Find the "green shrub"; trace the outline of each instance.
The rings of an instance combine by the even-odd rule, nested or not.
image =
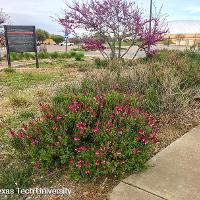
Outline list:
[[[82,59],[83,57],[84,59],[84,53],[82,52],[77,52],[77,53],[74,57],[76,61],[81,61]]]
[[[46,59],[49,58],[49,54],[47,52],[41,51],[38,53],[38,58],[42,59]]]
[[[109,61],[107,60],[103,60],[99,58],[95,58],[95,61],[94,59],[96,67],[99,68],[105,68],[109,65]]]
[[[10,55],[11,60],[14,61],[18,61],[23,59],[23,53],[19,53],[11,52]]]
[[[24,54],[23,52],[23,58],[27,60],[35,59],[35,58],[34,54],[25,52]]]
[[[55,59],[60,57],[59,53],[57,52],[49,52],[48,54],[50,58]]]
[[[152,142],[156,140],[156,134],[153,129],[155,120],[151,115],[136,108],[132,107],[132,99],[116,92],[112,92],[105,95],[94,96],[87,94],[73,94],[66,96],[60,94],[53,99],[53,106],[44,103],[40,104],[43,114],[40,118],[28,125],[24,125],[18,131],[10,130],[10,133],[13,137],[13,144],[15,148],[27,154],[33,161],[36,168],[53,168],[65,165],[68,173],[68,176],[75,179],[84,178],[90,178],[105,174],[121,175],[126,172],[130,172],[134,170],[138,171],[144,168]]]
[[[70,53],[66,52],[60,52],[59,54],[61,58],[70,58],[70,56],[71,58]]]
[[[16,73],[16,69],[11,67],[9,67],[2,70],[6,73]]]
[[[77,53],[76,51],[70,51],[69,53],[70,57],[75,57]]]
[[[0,171],[0,186],[1,188],[14,189],[15,191],[15,188],[27,188],[31,186],[32,184],[31,176],[32,174],[32,167],[23,162],[23,165],[19,166],[13,165],[11,163],[7,163]]]
[[[156,112],[160,111],[160,98],[158,92],[155,87],[151,86],[145,90],[142,103],[142,107],[143,109],[152,113],[156,113]]]

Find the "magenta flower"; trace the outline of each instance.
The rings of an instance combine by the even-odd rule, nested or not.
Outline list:
[[[97,127],[93,127],[92,130],[92,131],[95,135],[99,130],[99,128]]]
[[[76,167],[77,165],[77,168],[81,168],[81,163],[77,163]]]
[[[88,162],[85,162],[84,165],[86,168],[88,166]]]
[[[77,128],[79,129],[81,134],[84,132],[86,125],[86,124],[82,122],[78,122],[76,125]]]
[[[100,151],[96,150],[95,155],[96,153],[97,157],[100,157],[101,155]]]
[[[85,171],[85,174],[89,174],[90,172],[89,168],[88,170],[87,168]]]
[[[56,146],[57,146],[61,143],[59,141],[55,141],[53,144]]]
[[[100,161],[98,160],[96,160],[95,163],[96,166],[99,166],[100,165]]]
[[[22,127],[25,132],[28,130],[28,126],[24,124],[23,123]]]
[[[74,159],[70,159],[69,162],[69,163],[73,164],[74,163]]]
[[[115,106],[115,112],[116,114],[120,113],[123,109],[122,106]]]
[[[137,132],[141,135],[145,134],[144,133],[144,130],[140,130]]]
[[[38,141],[34,139],[31,141],[31,144],[35,145],[38,144]]]
[[[61,114],[60,113],[57,117],[57,120],[59,120],[63,118]]]
[[[81,103],[80,103],[75,100],[76,101],[73,101],[71,105],[68,106],[68,109],[74,112],[75,112],[81,107]]]
[[[23,139],[24,137],[24,133],[20,132],[22,133],[19,133],[19,138]]]
[[[148,143],[147,139],[143,137],[142,140],[145,145],[149,144]]]
[[[74,137],[74,141],[80,141],[80,137]]]

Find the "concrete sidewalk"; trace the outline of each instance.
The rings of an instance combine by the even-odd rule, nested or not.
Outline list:
[[[200,126],[198,126],[173,143],[155,156],[148,162],[150,166],[147,170],[141,173],[135,174],[130,176],[124,180],[117,186],[115,187],[113,191],[110,195],[110,200],[160,200],[164,199],[169,200],[200,200]]]

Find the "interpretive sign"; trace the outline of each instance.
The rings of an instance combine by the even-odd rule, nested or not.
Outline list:
[[[38,67],[37,45],[36,42],[35,26],[20,26],[10,25],[6,25],[4,26],[6,42],[7,50],[7,55],[8,65],[11,66],[10,53],[11,52],[23,53],[24,52],[35,52],[36,56],[36,66]]]

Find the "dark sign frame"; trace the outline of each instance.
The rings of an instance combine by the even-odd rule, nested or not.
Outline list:
[[[38,56],[37,48],[36,35],[35,26],[28,26],[10,25],[4,25],[5,36],[7,53],[7,58],[8,66],[11,66],[11,63],[10,52],[22,52],[20,53],[27,52],[35,52],[36,63],[36,67],[39,67]]]

